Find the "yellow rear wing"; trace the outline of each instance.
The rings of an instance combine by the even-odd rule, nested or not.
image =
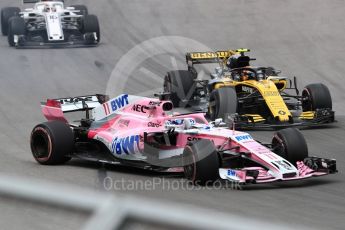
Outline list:
[[[248,52],[251,50],[242,48],[240,49],[232,50],[228,50],[212,52],[211,51],[207,52],[190,52],[186,54],[186,61],[188,66],[191,67],[195,64],[201,64],[218,63],[221,61],[225,61],[230,57],[233,55],[238,54],[243,54],[244,52]]]

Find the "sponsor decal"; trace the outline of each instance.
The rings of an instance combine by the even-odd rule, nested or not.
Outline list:
[[[229,56],[229,52],[225,51],[220,51],[216,52],[198,52],[190,53],[192,59],[199,59],[216,58],[227,58]]]
[[[187,141],[190,141],[199,140],[202,138],[193,137],[189,136],[188,138],[187,136]]]
[[[160,101],[151,101],[150,100],[149,105],[155,106],[153,105],[159,106],[163,103]]]
[[[55,14],[51,15],[49,15],[49,19],[53,21],[58,19],[58,16]]]
[[[279,96],[280,95],[278,91],[264,91],[263,94],[264,97],[268,97]]]
[[[190,124],[193,125],[197,122],[193,119],[189,119]]]
[[[291,170],[292,169],[291,166],[283,161],[275,161],[275,163],[276,163],[280,166],[286,169],[287,170]]]
[[[266,153],[266,156],[273,160],[276,160],[278,158],[276,156],[270,153]]]
[[[181,125],[185,122],[184,121],[183,119],[176,119],[172,120],[169,120],[165,123],[168,125]]]
[[[108,129],[107,130],[108,132],[115,135],[115,134],[119,132],[119,129],[115,129],[111,127]]]
[[[122,95],[114,99],[109,102],[103,104],[103,108],[105,112],[106,115],[108,115],[117,110],[120,109],[129,104],[128,99],[128,95],[126,94],[124,95]],[[109,105],[110,103],[110,107]]]
[[[132,110],[138,112],[143,113],[147,113],[148,107],[143,105],[138,104],[134,104],[132,108]]]
[[[108,103],[104,103],[103,105],[103,109],[104,109],[106,115],[109,115],[110,113],[110,111]]]
[[[149,122],[148,125],[148,127],[156,127],[157,128],[161,126],[161,122],[156,122],[158,123],[153,122]]]
[[[140,136],[138,135],[127,136],[129,137],[119,138],[117,137],[113,140],[112,145],[112,152],[118,154],[118,155],[125,154],[129,155],[130,154],[134,154],[138,151],[139,147]]]
[[[254,89],[250,87],[246,86],[242,86],[242,90],[243,92],[252,93],[254,92]]]
[[[184,123],[184,119],[172,119],[174,120],[170,120],[166,121],[166,125],[182,125]],[[197,122],[193,119],[191,118],[189,119],[188,119],[191,125],[195,125],[196,123]]]
[[[123,95],[119,97],[114,99],[110,102],[111,108],[113,112],[119,109],[124,107],[124,106],[129,104],[128,99],[128,95]]]
[[[287,114],[286,113],[285,111],[281,110],[278,112],[278,114],[283,115]]]
[[[203,125],[203,130],[208,131],[212,130],[211,129],[211,127],[207,125],[205,125],[204,127]]]
[[[122,119],[118,121],[118,124],[121,125],[128,127],[128,126],[130,122],[129,120]]]
[[[229,169],[227,173],[228,176],[232,176],[233,177],[237,176],[237,175],[235,170]]]
[[[235,139],[240,142],[243,141],[250,140],[254,139],[250,136],[252,135],[247,134],[246,135],[236,136]]]
[[[259,146],[261,147],[256,147],[254,151],[256,154],[264,154],[269,157],[272,158],[272,156],[274,160],[275,159],[277,158],[273,155],[271,155],[271,151],[267,148],[263,146]]]
[[[87,96],[89,97],[84,97],[68,98],[59,100],[60,104],[73,104],[84,101],[92,101],[92,96]]]

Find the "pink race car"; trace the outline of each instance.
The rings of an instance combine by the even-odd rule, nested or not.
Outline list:
[[[270,144],[263,144],[254,140],[250,134],[226,128],[221,119],[209,123],[202,113],[184,114],[177,114],[172,112],[173,106],[170,100],[163,100],[164,96],[155,99],[123,94],[110,100],[104,95],[97,95],[49,100],[42,104],[42,111],[48,122],[37,125],[31,133],[31,149],[34,157],[38,163],[46,165],[64,164],[72,158],[76,158],[113,164],[119,164],[153,170],[169,172],[184,172],[185,176],[194,183],[205,184],[215,181],[219,178],[241,184],[296,180],[336,173],[336,160],[316,157],[308,157],[308,149],[304,138],[298,129],[290,128],[276,132]],[[80,120],[77,125],[69,123],[63,114],[74,111],[86,111],[86,118]]]

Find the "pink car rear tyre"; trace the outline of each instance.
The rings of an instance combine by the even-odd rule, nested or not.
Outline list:
[[[70,155],[73,153],[74,147],[74,135],[70,127],[66,123],[59,121],[50,121],[38,125],[32,130],[30,141],[31,145],[31,149],[33,156],[38,163],[45,165],[56,165],[65,163],[71,159]]]

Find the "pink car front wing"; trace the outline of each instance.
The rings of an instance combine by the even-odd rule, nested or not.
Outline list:
[[[241,169],[219,169],[219,174],[222,179],[228,180],[242,184],[255,183],[259,184],[264,183],[269,183],[281,181],[287,181],[300,180],[309,178],[322,176],[335,173],[337,172],[335,160],[329,160],[321,158],[315,157],[310,157],[312,158],[307,158],[303,161],[297,162],[298,174],[292,175],[294,174],[287,175],[282,178],[278,178],[274,176],[267,170],[261,167],[249,167]]]

